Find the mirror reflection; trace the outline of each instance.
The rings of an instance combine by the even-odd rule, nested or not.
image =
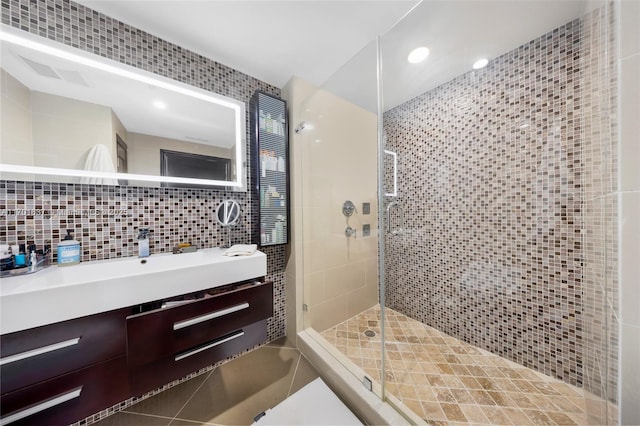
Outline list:
[[[1,177],[5,179],[34,180],[115,185],[231,187],[246,190],[244,174],[244,105],[240,102],[91,55],[42,39],[15,33],[3,27],[1,52],[2,136],[0,145]]]

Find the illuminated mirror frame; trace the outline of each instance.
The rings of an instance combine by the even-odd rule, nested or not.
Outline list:
[[[232,109],[234,113],[235,125],[235,161],[236,175],[234,181],[230,181],[164,176],[143,175],[126,173],[96,172],[92,171],[9,164],[0,164],[0,172],[56,176],[100,178],[190,184],[226,187],[236,191],[247,191],[245,167],[245,107],[244,103],[195,87],[115,61],[101,57],[7,26],[3,24],[0,28],[0,41],[24,47],[127,78],[208,102],[214,103]]]

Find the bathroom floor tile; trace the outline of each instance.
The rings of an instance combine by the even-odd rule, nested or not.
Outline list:
[[[288,395],[289,396],[293,394],[320,376],[315,368],[302,356],[300,356],[298,365],[294,375]]]
[[[418,415],[431,424],[512,424],[516,425],[549,424],[554,425],[585,424],[588,419],[587,407],[592,406],[594,397],[580,389],[461,341],[387,308],[385,321],[387,369],[384,373],[387,391],[401,400]],[[380,381],[381,315],[380,306],[375,306],[320,334],[374,379]],[[375,332],[371,338],[363,333],[368,330]]]
[[[261,412],[276,405],[287,397],[295,379],[296,368],[299,367],[301,356],[298,350],[283,347],[266,346],[228,363],[215,370],[177,415],[178,419],[225,424],[250,424],[255,416]]]
[[[211,373],[205,373],[157,394],[134,405],[124,411],[131,413],[148,414],[173,418],[182,408],[204,382]]]
[[[297,349],[290,347],[285,339],[280,339],[220,366],[216,369],[160,393],[98,422],[102,426],[143,426],[248,425],[252,423],[255,416],[263,411],[273,407],[319,376],[318,372],[300,353]]]
[[[167,426],[172,421],[172,417],[163,417],[125,412],[118,412],[94,424],[102,426]]]

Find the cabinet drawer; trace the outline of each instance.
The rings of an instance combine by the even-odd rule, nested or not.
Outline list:
[[[23,425],[67,425],[100,411],[128,398],[130,394],[126,357],[122,356],[96,365],[61,376],[55,379],[24,388],[17,391],[2,395],[0,402],[0,408],[2,419],[2,424]]]
[[[128,358],[130,367],[146,364],[200,345],[241,328],[246,325],[265,319],[273,315],[273,289],[271,283],[262,283],[225,293],[208,297],[181,305],[132,316],[127,319],[127,332]]]
[[[3,394],[99,362],[118,357],[126,354],[126,319],[129,309],[122,309],[8,334],[0,336],[0,375]]]
[[[223,336],[213,339],[202,344],[171,355],[147,364],[136,367],[132,370],[133,395],[140,395],[193,372],[266,341],[267,337],[266,319],[234,330]]]

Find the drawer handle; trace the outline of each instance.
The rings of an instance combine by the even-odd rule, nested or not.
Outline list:
[[[249,308],[249,303],[246,302],[241,304],[206,314],[201,316],[178,322],[173,324],[173,330],[177,330],[191,326],[213,319],[217,318],[236,312]]]
[[[80,340],[80,336],[76,338],[72,339],[46,346],[27,351],[13,355],[8,356],[0,359],[0,366],[36,356],[50,352],[60,349],[78,344]]]
[[[22,410],[9,415],[1,419],[0,420],[0,425],[4,425],[8,424],[53,407],[78,397],[80,396],[83,387],[81,386],[68,392],[57,396]]]
[[[212,348],[227,342],[243,336],[245,333],[240,329],[239,331],[215,341],[211,343],[186,352],[181,353],[176,355],[174,360],[179,361],[183,359]]]

